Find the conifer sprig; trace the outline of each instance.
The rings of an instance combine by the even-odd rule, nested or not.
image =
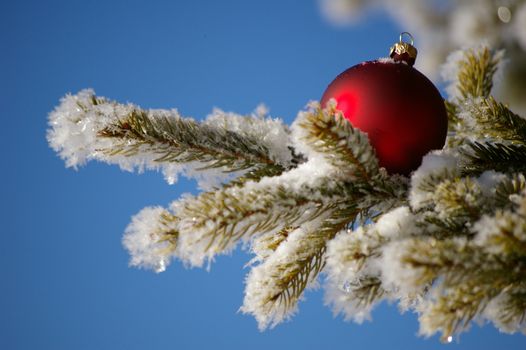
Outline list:
[[[175,253],[179,236],[179,218],[173,215],[170,211],[160,207],[147,207],[133,217],[132,221],[126,230],[123,240],[123,244],[128,250],[131,256],[130,265],[135,266],[150,268],[158,272],[164,271]]]
[[[476,129],[470,131],[481,138],[490,138],[496,141],[507,141],[516,144],[526,144],[526,120],[514,113],[504,104],[496,101],[491,95],[490,97],[474,101],[466,106],[469,114],[465,117],[475,119],[475,123],[469,124]]]
[[[464,167],[462,170],[464,174],[476,173],[480,173],[489,169],[504,172],[526,172],[526,146],[518,144],[507,144],[495,142],[480,142],[476,141],[468,144],[467,147],[460,149],[461,154],[465,157],[464,162]]]
[[[244,303],[241,309],[243,312],[253,314],[258,321],[261,330],[274,325],[289,317],[296,310],[298,302],[306,288],[315,281],[325,264],[326,245],[338,232],[346,227],[353,220],[359,209],[351,205],[333,208],[322,218],[313,222],[307,223],[289,234],[287,238],[281,242],[274,252],[269,255],[261,264],[253,268],[248,277]]]
[[[281,185],[271,184],[251,187],[252,183],[241,187],[235,186],[212,192],[206,192],[194,198],[187,199],[182,202],[180,212],[181,222],[180,227],[183,232],[181,239],[182,258],[194,265],[200,266],[206,259],[210,259],[217,254],[229,251],[236,246],[239,241],[249,239],[256,235],[260,235],[270,232],[276,232],[288,226],[299,225],[304,222],[312,220],[324,213],[327,209],[322,200],[310,197],[308,190],[304,192],[296,192]],[[315,197],[314,192],[309,193]]]
[[[276,161],[271,158],[267,148],[245,136],[229,131],[200,124],[192,119],[188,118],[175,117],[161,113],[153,113],[138,109],[133,109],[126,115],[98,132],[100,136],[118,140],[118,144],[108,149],[100,150],[109,156],[120,155],[133,156],[141,152],[151,152],[157,155],[153,162],[168,162],[183,163],[198,162],[203,164],[198,170],[204,170],[212,168],[220,168],[229,171],[234,171],[247,169],[257,165],[276,165]]]
[[[446,149],[426,154],[420,167],[408,178],[389,174],[381,168],[366,135],[353,127],[331,104],[325,109],[314,103],[298,115],[290,130],[280,122],[258,114],[245,117],[217,110],[203,122],[180,116],[176,111],[144,110],[130,104],[121,104],[99,97],[89,90],[65,97],[50,117],[49,143],[71,167],[92,159],[118,164],[125,169],[161,169],[172,183],[181,168],[186,175],[227,173],[231,177],[215,183],[196,196],[186,196],[173,202],[169,208],[148,207],[136,215],[127,229],[123,241],[132,256],[130,264],[162,271],[175,257],[189,265],[200,266],[217,255],[231,251],[242,242],[255,254],[247,280],[242,312],[254,315],[261,329],[274,326],[294,314],[306,289],[316,283],[320,274],[326,274],[326,303],[345,318],[360,322],[368,318],[373,307],[383,300],[398,300],[402,309],[415,310],[419,315],[421,334],[428,336],[441,332],[445,341],[468,328],[473,320],[488,320],[504,332],[526,331],[526,121],[489,94],[503,54],[480,47],[455,54],[449,61],[452,97],[445,102],[450,123]]]
[[[254,178],[274,175],[292,167],[303,161],[300,156],[295,155],[289,145],[290,131],[280,121],[258,116],[227,115],[236,122],[224,122],[226,113],[218,110],[203,122],[198,122],[191,118],[182,118],[176,110],[144,110],[132,104],[121,104],[95,95],[92,90],[84,90],[75,95],[69,95],[62,99],[62,103],[50,115],[50,128],[48,132],[48,139],[52,147],[65,159],[68,166],[82,165],[85,161],[95,159],[118,165],[128,170],[135,168],[162,169],[170,182],[174,182],[178,171],[188,170],[186,174],[203,173],[207,171],[225,173],[253,170],[247,177]],[[266,132],[271,135],[265,141],[261,140],[261,134]],[[275,139],[280,139],[280,145],[276,146]]]
[[[494,54],[488,47],[484,47],[479,50],[469,49],[465,51],[463,59],[458,62],[458,88],[461,96],[464,100],[470,97],[488,97],[493,86],[493,77],[498,67],[499,62],[502,56],[502,53]]]
[[[374,176],[380,173],[377,159],[374,151],[369,142],[367,135],[359,130],[352,127],[351,123],[337,110],[334,105],[330,105],[327,109],[315,108],[305,113],[298,125],[306,131],[302,139],[305,142],[315,151],[321,155],[325,156],[327,161],[340,171],[344,177],[351,177],[361,181],[366,184],[370,184]]]

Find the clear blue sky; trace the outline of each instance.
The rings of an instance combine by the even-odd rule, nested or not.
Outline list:
[[[418,328],[415,315],[399,315],[395,306],[383,305],[375,310],[372,323],[355,325],[334,317],[322,301],[322,291],[308,292],[296,318],[261,334],[252,318],[236,312],[243,298],[244,263],[250,258],[242,252],[219,258],[210,271],[185,269],[177,262],[160,275],[127,267],[128,257],[121,245],[122,234],[132,215],[147,205],[166,205],[184,192],[195,191],[194,184],[183,180],[173,187],[166,184],[159,173],[129,174],[115,167],[93,163],[77,172],[66,168],[46,143],[47,114],[64,94],[91,86],[101,95],[124,102],[129,101],[146,108],[178,108],[181,114],[202,118],[216,106],[241,113],[250,112],[260,101],[269,105],[272,114],[290,122],[309,99],[319,99],[326,85],[342,70],[361,61],[384,56],[401,29],[382,16],[370,17],[351,29],[336,29],[322,20],[314,0],[220,1],[183,0],[177,1],[12,1],[0,3],[0,95],[2,167],[1,175],[0,298],[0,349],[279,349],[317,349],[326,348],[373,349],[526,349],[526,337],[503,335],[490,326],[475,327],[458,342],[447,346],[439,343],[437,337],[426,340],[415,336]]]

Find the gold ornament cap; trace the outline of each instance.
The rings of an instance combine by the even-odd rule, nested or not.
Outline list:
[[[400,62],[398,61],[403,61],[409,65],[409,66],[413,66],[415,62],[417,55],[417,49],[413,45],[414,42],[413,37],[410,33],[406,32],[402,32],[399,38],[399,42],[396,43],[391,47],[389,56],[395,61]],[[402,40],[405,34],[410,40],[410,43]]]

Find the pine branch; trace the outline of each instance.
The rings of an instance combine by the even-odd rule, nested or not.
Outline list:
[[[200,125],[192,119],[173,118],[163,115],[153,115],[143,110],[133,110],[127,116],[99,131],[101,137],[115,138],[121,141],[114,147],[100,150],[109,156],[122,155],[133,156],[141,152],[151,152],[159,156],[153,162],[168,162],[187,163],[196,161],[204,164],[199,170],[203,170],[215,168],[223,168],[229,171],[243,170],[251,167],[255,164],[275,165],[274,161],[268,157],[268,150],[260,145],[254,140],[250,140],[242,136],[227,130],[221,131]]]
[[[431,285],[435,281],[432,291],[420,318],[422,334],[430,335],[438,331],[443,331],[443,340],[467,328],[471,320],[482,314],[488,303],[500,293],[512,288],[520,287],[526,279],[526,255],[506,254],[494,254],[485,250],[472,241],[457,238],[444,240],[423,237],[406,240],[399,247],[401,269],[409,270],[406,276],[410,276],[410,280],[403,281],[414,286]]]
[[[370,144],[367,135],[352,126],[334,106],[329,106],[327,109],[313,108],[303,113],[297,123],[306,132],[301,137],[302,141],[309,145],[314,151],[324,156],[328,162],[341,171],[344,177],[352,177],[366,184],[371,183],[374,177],[378,176],[379,170],[378,162],[375,153]]]
[[[526,331],[526,284],[522,284],[521,286],[502,293],[492,300],[486,309],[485,312],[487,318],[492,320],[499,329],[500,330],[507,333],[521,332],[524,334]]]
[[[526,120],[509,110],[507,106],[498,102],[491,96],[484,99],[478,99],[467,105],[467,112],[463,114],[468,118],[474,119],[475,123],[468,123],[472,126],[470,131],[472,135],[476,135],[482,138],[490,138],[497,141],[508,141],[513,143],[526,144]]]
[[[452,336],[468,329],[471,321],[478,319],[487,319],[494,323],[500,330],[511,333],[525,330],[526,302],[526,284],[522,283],[507,285],[499,281],[491,283],[486,281],[481,282],[475,280],[456,285],[441,291],[436,298],[425,304],[419,319],[421,327],[420,332],[428,336],[438,332],[442,333],[441,340],[449,343]]]
[[[482,142],[475,141],[468,144],[466,148],[460,149],[461,154],[467,158],[463,168],[464,174],[476,173],[480,173],[488,169],[492,169],[496,171],[507,172],[522,172],[526,171],[526,146],[515,144],[510,144]]]
[[[466,99],[470,97],[488,97],[493,86],[493,77],[498,67],[501,57],[500,53],[494,54],[486,47],[484,47],[476,51],[472,49],[465,51],[463,59],[458,62],[459,67],[458,74],[458,89],[463,99]]]
[[[526,264],[526,196],[523,191],[517,201],[520,201],[519,206],[510,210],[497,210],[492,216],[485,216],[473,226],[478,233],[475,242],[478,246],[484,247],[488,251],[497,255],[503,258],[510,256],[522,260],[522,264]],[[525,276],[526,278],[526,270],[524,270]]]
[[[455,236],[469,236],[473,234],[469,229],[465,217],[439,217],[435,211],[427,211],[420,214],[422,218],[417,224],[418,225],[431,236],[437,239],[443,239]]]
[[[327,108],[323,109],[316,103],[312,103],[307,110],[299,113],[297,120],[293,123],[293,139],[300,141],[295,146],[310,157],[321,158],[334,169],[333,182],[346,183],[368,195],[364,198],[382,198],[388,202],[384,209],[397,205],[406,200],[405,195],[407,191],[407,182],[405,177],[397,176],[387,176],[385,169],[380,169],[374,149],[370,145],[367,135],[357,129],[353,128],[350,122],[336,109],[334,104],[330,104]]]
[[[353,300],[357,305],[354,307],[358,308],[367,308],[383,298],[387,294],[385,290],[379,277],[367,276],[363,276],[357,281],[353,283],[348,285],[344,285],[344,288],[349,287],[345,292],[352,293]]]
[[[466,224],[471,220],[477,220],[480,216],[484,206],[486,198],[483,197],[482,191],[478,183],[469,178],[458,178],[453,180],[445,180],[438,184],[433,195],[434,209],[440,219],[446,219]]]
[[[515,196],[519,195],[525,191],[526,187],[526,179],[524,174],[512,174],[511,176],[504,179],[496,186],[495,191],[495,203],[498,208],[508,209],[508,207],[514,203],[510,201],[511,196]]]
[[[414,221],[416,218],[405,205],[392,210],[380,216],[376,222],[358,228],[351,232],[342,233],[329,242],[327,256],[327,290],[325,298],[327,304],[331,305],[335,314],[342,313],[346,320],[351,319],[360,322],[369,317],[369,313],[373,306],[385,297],[392,296],[393,291],[390,285],[394,284],[388,281],[382,276],[385,263],[382,262],[383,256],[383,248],[392,241],[396,241],[402,237],[418,234],[419,230]],[[391,276],[390,272],[385,272],[386,276]]]
[[[309,222],[290,234],[268,258],[259,265],[253,268],[247,279],[244,304],[241,310],[246,313],[252,313],[258,321],[260,329],[274,326],[289,316],[293,313],[304,290],[315,280],[325,264],[326,242],[331,239],[353,219],[359,210],[350,203],[341,203],[339,208],[333,208],[316,222]]]
[[[327,255],[327,269],[328,285],[325,299],[327,304],[331,305],[335,314],[343,313],[346,320],[353,319],[360,322],[367,317],[374,304],[382,299],[387,294],[380,279],[380,271],[374,267],[381,255],[380,247],[389,240],[375,231],[375,226],[371,224],[351,232],[343,233],[329,243]]]
[[[413,210],[422,210],[433,206],[434,194],[437,186],[444,181],[450,179],[454,179],[460,175],[459,166],[459,160],[457,156],[442,151],[440,152],[430,153],[423,158],[422,165],[413,174],[411,178],[411,183],[409,195],[409,199]]]
[[[515,331],[524,326],[523,316],[526,312],[520,305],[526,305],[526,300],[520,300],[526,287],[526,199],[522,188],[523,174],[505,178],[500,177],[494,192],[488,192],[494,197],[489,197],[475,188],[473,180],[466,178],[445,181],[443,188],[438,187],[437,192],[445,191],[446,195],[442,197],[453,204],[453,212],[443,216],[448,220],[454,219],[456,210],[463,212],[467,199],[471,208],[478,208],[477,213],[465,221],[465,228],[454,235],[436,235],[437,231],[421,225],[422,234],[408,236],[389,245],[383,250],[384,262],[381,276],[388,277],[387,281],[392,283],[405,293],[429,287],[425,301],[417,309],[421,311],[420,321],[422,334],[429,335],[441,330],[443,340],[447,340],[453,335],[467,329],[471,320],[477,318],[488,319],[504,330]],[[508,210],[498,210],[494,214],[495,204],[501,201]],[[470,233],[461,237],[460,232]],[[508,312],[501,312],[505,306]],[[515,196],[511,203],[511,196]]]
[[[438,331],[442,332],[441,341],[446,343],[451,341],[452,336],[466,330],[473,319],[484,311],[490,300],[496,296],[496,290],[477,285],[473,283],[464,283],[452,288],[448,289],[433,302],[427,304],[419,318],[420,324],[420,332],[425,335],[432,335]]]
[[[257,165],[252,168],[246,172],[227,183],[222,186],[223,188],[234,187],[234,186],[239,187],[246,183],[250,181],[257,182],[265,177],[272,177],[281,175],[285,170],[281,165]]]
[[[256,235],[276,232],[286,227],[297,226],[315,219],[326,212],[334,202],[355,198],[358,191],[352,184],[333,183],[330,169],[317,177],[304,177],[312,167],[319,167],[318,162],[309,161],[286,173],[272,178],[265,178],[258,182],[248,182],[240,187],[234,186],[213,192],[203,193],[196,197],[184,200],[181,205],[181,209],[177,214],[181,219],[181,237],[180,241],[182,257],[193,265],[201,266],[205,259],[210,259],[216,254],[230,251],[242,239],[246,240]]]
[[[167,210],[160,207],[149,207],[143,209],[141,212],[134,216],[123,237],[123,244],[129,252],[131,257],[130,261],[130,265],[143,267],[152,269],[157,272],[161,272],[165,270],[171,259],[175,254],[179,233],[178,227],[179,219]]]
[[[205,259],[211,259],[214,255],[232,250],[240,239],[252,237],[252,235],[278,231],[283,227],[296,225],[322,214],[326,209],[321,201],[311,201],[307,195],[300,195],[287,190],[282,186],[258,190],[245,190],[236,188],[204,193],[193,199],[184,201],[184,206],[180,214],[182,219],[181,226],[181,248],[183,252],[183,259],[189,261],[192,265],[201,266]]]
[[[402,195],[398,181],[385,180],[379,171],[376,159],[366,138],[352,128],[348,122],[326,110],[315,108],[300,114],[299,120],[295,125],[294,131],[297,138],[299,147],[313,154],[322,155],[313,157],[306,162],[280,176],[264,179],[257,183],[248,182],[241,186],[227,187],[216,192],[204,193],[193,199],[186,200],[183,205],[184,209],[177,214],[181,217],[181,250],[183,259],[194,265],[201,265],[206,259],[210,260],[214,255],[233,249],[239,240],[252,238],[253,236],[276,232],[290,226],[299,226],[303,223],[313,220],[335,203],[352,199],[359,193],[364,200],[361,208],[370,208],[383,199],[388,206],[393,200],[393,194]],[[341,167],[348,161],[354,162],[346,167],[349,172],[357,172],[363,176],[362,181],[358,181]],[[334,151],[336,146],[337,152],[343,159],[337,160],[327,155]],[[335,127],[338,123],[346,131],[339,136]],[[383,181],[376,181],[383,186],[374,186],[373,177]],[[357,143],[344,140],[349,137]]]
[[[123,105],[94,95],[93,91],[85,90],[74,96],[69,95],[62,99],[61,104],[50,116],[50,129],[48,133],[48,139],[51,145],[66,161],[68,166],[75,166],[91,159],[96,159],[117,164],[126,169],[139,168],[162,168],[170,179],[174,180],[177,169],[174,163],[184,163],[193,170],[202,171],[218,169],[224,173],[257,168],[259,172],[270,174],[276,173],[276,168],[283,170],[293,167],[302,160],[293,154],[287,146],[289,135],[288,129],[278,121],[253,117],[229,116],[238,120],[234,126],[225,122],[221,115],[214,115],[204,122],[199,123],[190,118],[183,118],[174,110],[143,110],[132,104]],[[276,136],[265,139],[260,137],[265,131]],[[277,137],[281,138],[280,142],[275,142]]]
[[[251,250],[255,254],[255,258],[250,261],[249,264],[250,265],[257,262],[262,262],[266,260],[280,245],[283,242],[288,238],[291,233],[299,229],[299,226],[286,226],[276,233],[272,232],[268,234],[261,235],[257,237],[253,240]]]
[[[405,177],[390,176],[381,168],[366,135],[353,127],[331,103],[325,110],[315,103],[299,114],[290,131],[278,120],[271,119],[260,113],[247,117],[216,110],[203,122],[181,117],[175,110],[144,110],[132,104],[121,104],[99,97],[89,90],[65,97],[49,119],[48,141],[70,167],[95,159],[118,165],[125,169],[161,169],[172,183],[178,172],[220,174],[232,181],[208,187],[209,191],[173,202],[170,209],[146,208],[136,215],[126,230],[123,243],[131,254],[130,264],[162,271],[174,256],[191,265],[198,266],[220,254],[231,251],[240,242],[251,244],[255,258],[249,263],[254,265],[247,278],[243,312],[253,314],[262,330],[292,316],[306,288],[314,284],[321,271],[328,272],[326,300],[336,312],[360,322],[367,317],[374,305],[384,299],[399,299],[402,306],[420,312],[421,334],[429,335],[442,331],[444,341],[467,328],[473,319],[489,320],[502,330],[512,332],[526,329],[526,121],[490,96],[494,76],[503,54],[482,48],[453,56],[448,62],[456,64],[450,77],[456,85],[453,100],[445,102],[449,121],[448,148],[425,155],[421,166],[412,174],[410,188]]]

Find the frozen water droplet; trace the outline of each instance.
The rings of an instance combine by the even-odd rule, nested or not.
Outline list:
[[[448,342],[446,343],[451,343],[453,339],[451,335],[449,336],[448,336],[446,340]]]
[[[166,264],[164,260],[165,259],[161,260],[160,260],[155,268],[155,272],[158,273],[164,272],[166,269]]]
[[[347,281],[343,284],[343,286],[342,287],[344,292],[349,293],[351,293],[352,289],[352,285],[351,282]]]

